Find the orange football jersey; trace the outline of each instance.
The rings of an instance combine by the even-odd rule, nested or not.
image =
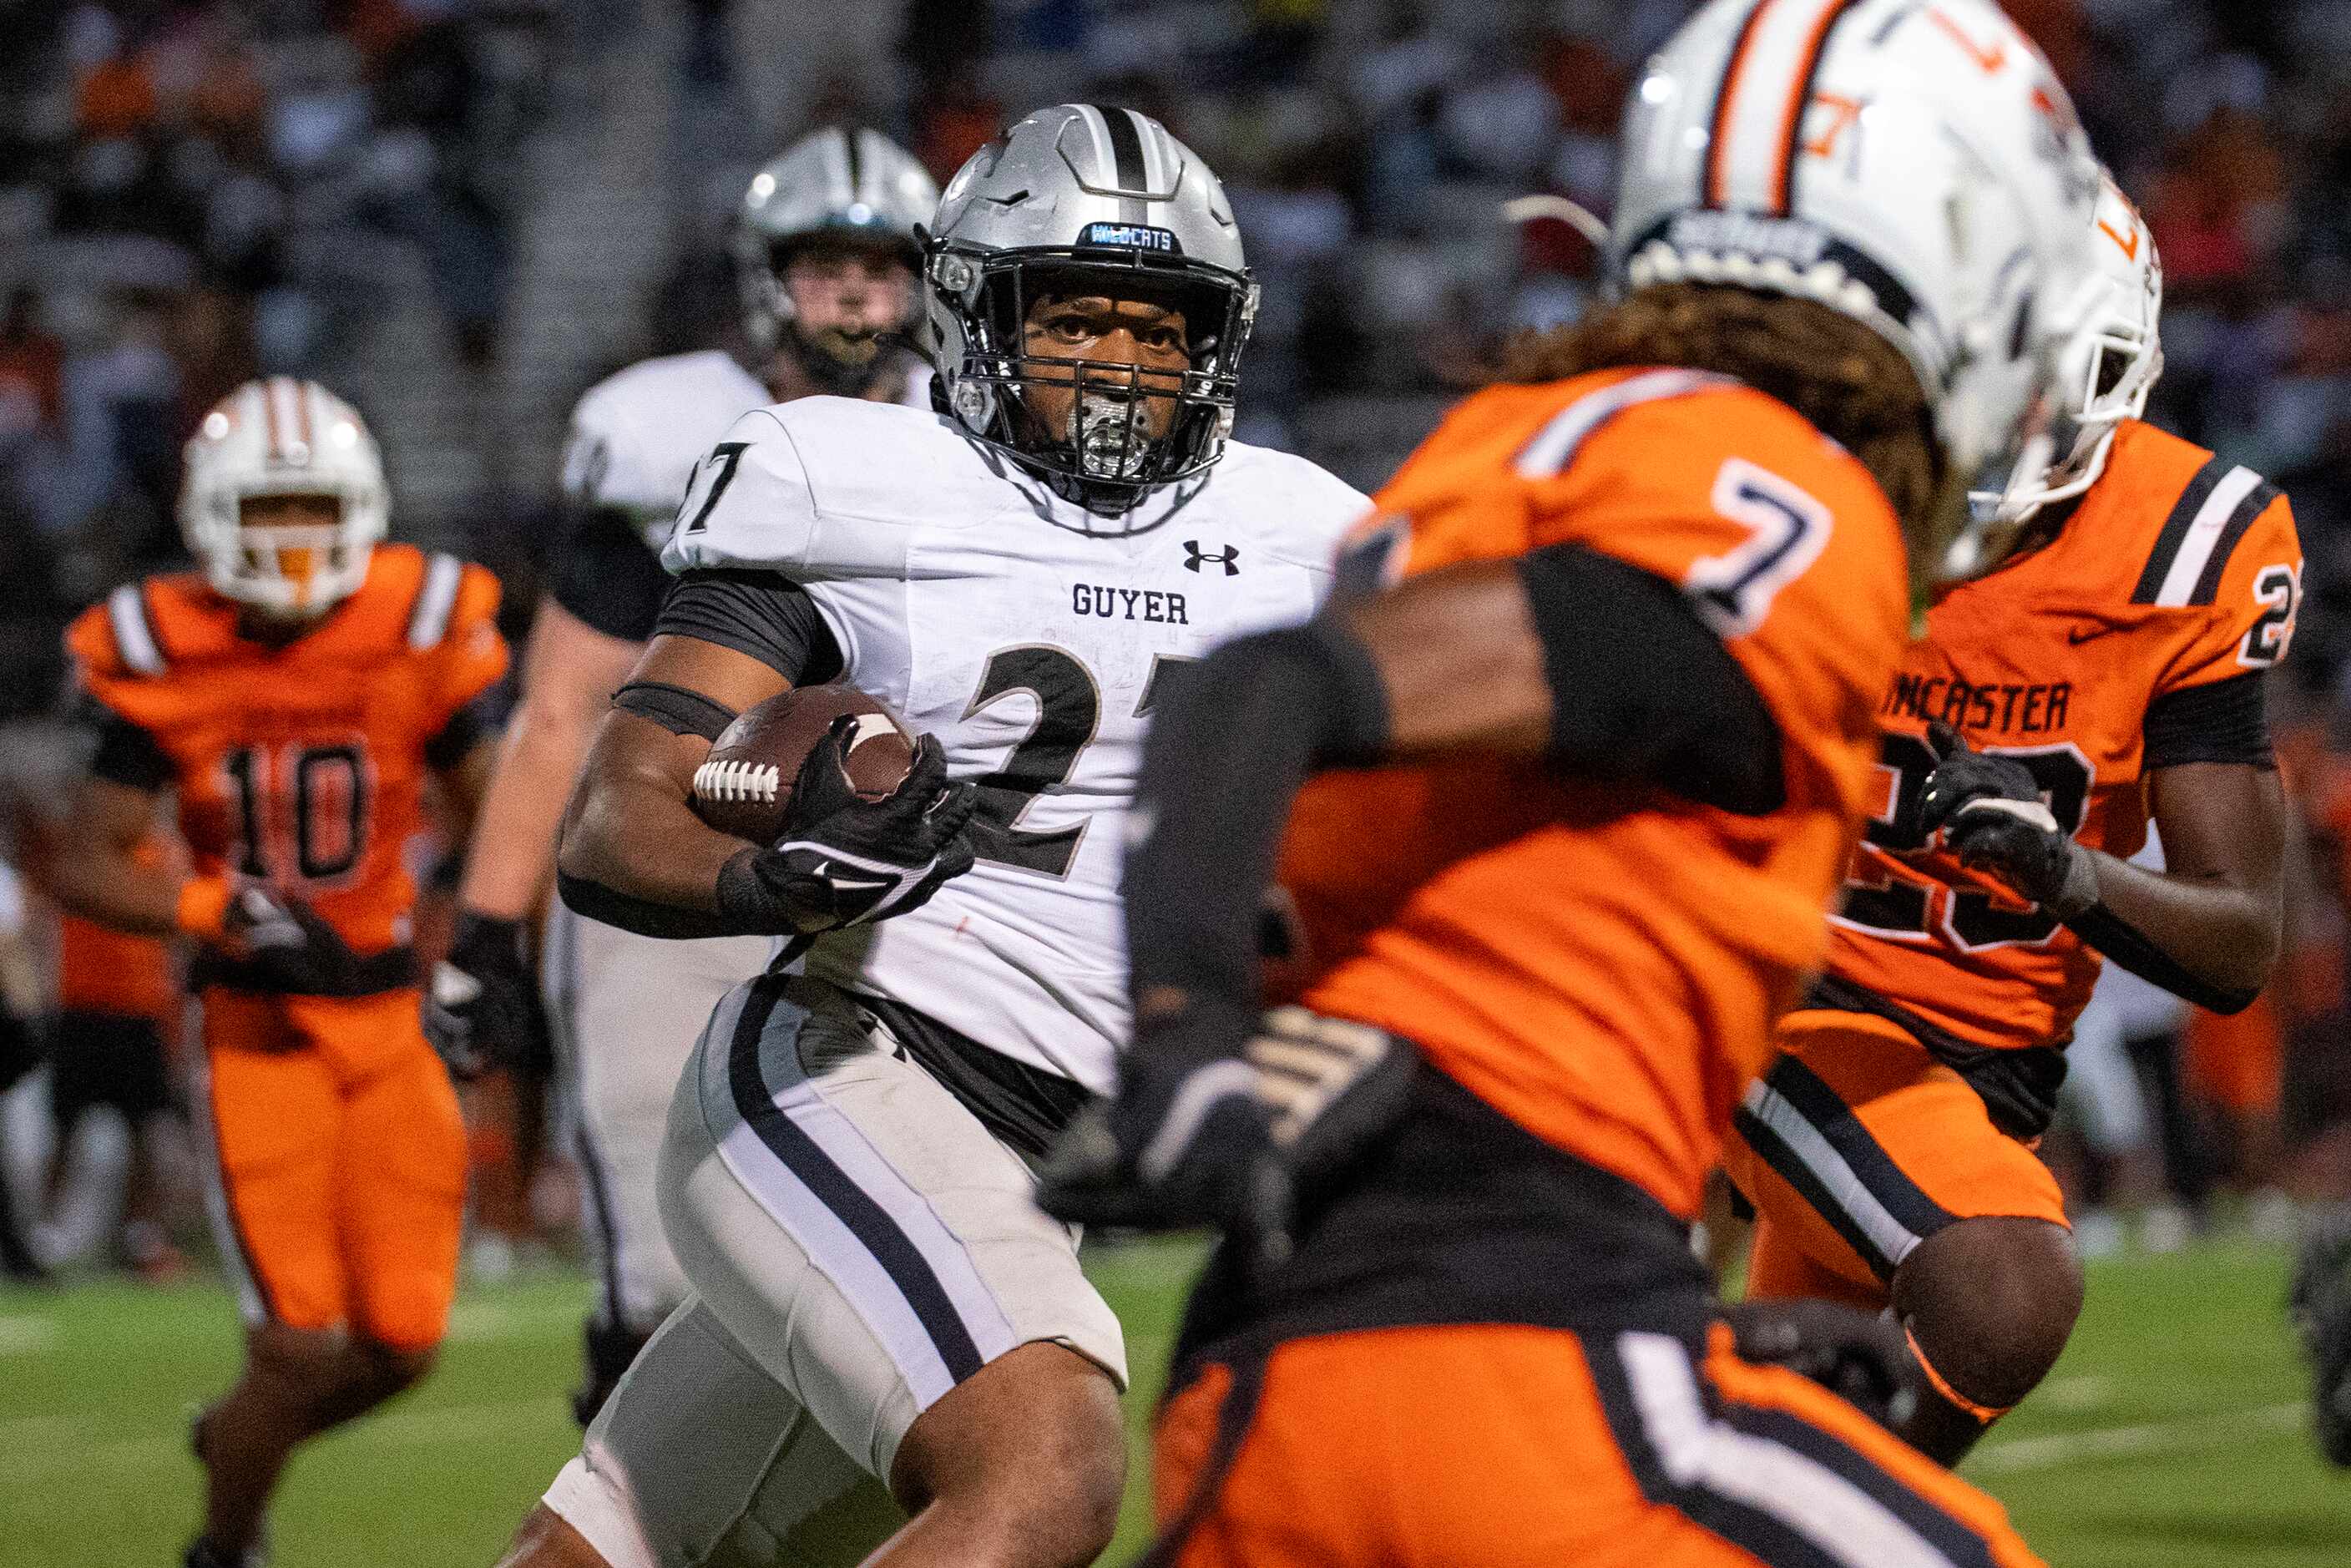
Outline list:
[[[1970,1042],[2001,1048],[2062,1043],[2088,997],[2102,960],[2065,926],[1940,852],[1919,854],[1917,797],[1934,760],[1922,737],[1934,718],[1953,724],[1977,750],[2013,755],[2034,772],[2054,813],[2080,842],[2126,858],[2144,844],[2147,821],[2143,729],[2151,703],[2167,694],[2265,670],[2283,657],[2294,629],[2304,561],[2287,500],[2256,474],[2136,420],[2119,427],[2105,471],[2050,543],[1941,598],[1882,701],[1885,737],[1871,822],[1834,925],[1830,970]]]
[[[1307,1006],[1408,1036],[1447,1073],[1543,1138],[1637,1183],[1682,1215],[1694,1214],[1740,1085],[1763,1063],[1770,1024],[1823,955],[1826,912],[1868,805],[1876,743],[1873,709],[1900,656],[1907,618],[1903,543],[1889,505],[1863,465],[1781,402],[1734,382],[1686,371],[1601,372],[1554,384],[1497,386],[1465,402],[1398,472],[1342,562],[1341,583],[1519,555],[1552,543],[1582,544],[1683,585],[1723,637],[1782,730],[1786,804],[1768,816],[1740,817],[1657,791],[1570,781],[1536,762],[1462,761],[1322,775],[1301,794],[1285,841],[1280,873],[1302,924]]]
[[[141,730],[170,762],[182,831],[199,874],[229,873],[264,879],[308,902],[361,955],[403,946],[415,891],[402,851],[421,827],[428,747],[467,704],[504,674],[509,653],[494,622],[499,584],[485,569],[396,544],[377,548],[363,586],[303,636],[279,646],[241,636],[236,607],[193,576],[159,577],[124,587],[78,618],[67,635],[83,689],[115,716]]]

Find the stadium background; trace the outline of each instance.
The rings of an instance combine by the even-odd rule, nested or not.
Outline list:
[[[1590,253],[1561,225],[1505,231],[1498,204],[1536,189],[1608,207],[1615,109],[1629,71],[1688,8],[1681,0],[0,0],[0,841],[11,801],[50,787],[68,750],[50,726],[63,621],[121,580],[175,562],[178,446],[204,406],[254,372],[310,374],[358,403],[387,449],[397,535],[475,555],[504,575],[517,632],[560,528],[556,455],[569,403],[598,376],[641,355],[726,340],[735,315],[726,222],[752,166],[810,124],[859,120],[894,134],[940,174],[1026,107],[1085,96],[1155,113],[1223,173],[1266,293],[1243,392],[1243,434],[1302,450],[1364,486],[1379,481],[1516,327],[1563,319],[1590,298]],[[2167,264],[2166,373],[2152,417],[2280,481],[2294,499],[2310,561],[2300,636],[2273,700],[2305,829],[2277,1005],[2283,1139],[2197,1137],[2173,1176],[2199,1224],[2185,1250],[2129,1250],[2095,1267],[2088,1314],[2069,1361],[1972,1464],[2057,1563],[2319,1564],[2351,1554],[2351,1479],[2325,1473],[2302,1439],[2301,1379],[2279,1312],[2291,1207],[2351,1193],[2351,1079],[2340,891],[2351,798],[2351,0],[2016,0],[2158,236]],[[298,1460],[278,1542],[281,1564],[484,1562],[572,1441],[563,1408],[583,1287],[569,1270],[560,1155],[516,1181],[513,1153],[539,1138],[528,1086],[479,1097],[480,1225],[455,1349],[425,1391]],[[193,1514],[182,1416],[228,1375],[230,1310],[204,1270],[173,1284],[103,1279],[104,1246],[47,1288],[0,1288],[0,1564],[163,1562]],[[1138,1367],[1159,1360],[1188,1251],[1110,1249],[1098,1265],[1134,1328]],[[37,1072],[0,1112],[5,1172],[27,1213],[44,1154]],[[34,907],[13,984],[38,1004],[45,925]],[[192,1252],[203,1244],[183,1191],[165,1215]]]

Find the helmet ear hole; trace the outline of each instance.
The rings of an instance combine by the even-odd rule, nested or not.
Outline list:
[[[2128,371],[2129,361],[2123,355],[2110,351],[2110,345],[2101,342],[2094,346],[2095,367],[2092,382],[2095,398],[2104,399],[2112,395]]]

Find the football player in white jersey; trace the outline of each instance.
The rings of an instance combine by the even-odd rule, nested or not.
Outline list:
[[[695,1292],[642,1354],[518,1539],[510,1563],[680,1568],[686,1563],[860,1562],[904,1517],[872,1562],[1038,1567],[1088,1563],[1109,1542],[1125,1469],[1116,1396],[1126,1375],[1119,1325],[1078,1269],[1075,1232],[1036,1209],[1029,1162],[1113,1072],[1127,1022],[1118,872],[1143,732],[1165,673],[1243,632],[1305,620],[1325,594],[1334,545],[1366,499],[1305,461],[1228,441],[1239,358],[1257,301],[1229,209],[1213,173],[1156,122],[1129,110],[1066,104],[1032,114],[974,156],[947,187],[924,261],[943,413],[818,397],[739,419],[695,475],[664,560],[678,574],[650,646],[604,721],[562,836],[564,896],[644,931],[778,934],[805,960],[736,988],[716,1011],[680,1085],[659,1170],[663,1218]],[[926,737],[914,779],[887,802],[863,803],[839,784],[839,732],[803,768],[782,848],[751,848],[704,827],[686,804],[693,772],[730,716],[794,685],[839,678],[884,701]]]
[[[526,1058],[538,1025],[539,997],[525,960],[524,925],[550,891],[557,824],[600,714],[643,648],[667,581],[658,559],[695,461],[746,411],[820,392],[928,407],[930,372],[906,340],[915,327],[916,231],[936,207],[937,187],[913,157],[874,131],[826,127],[803,138],[758,172],[746,194],[734,237],[748,356],[716,349],[646,360],[598,382],[574,409],[564,476],[579,518],[534,627],[522,676],[522,697],[474,840],[453,953],[436,970],[426,1009],[428,1033],[461,1076]],[[654,1210],[653,1168],[671,1092],[693,1040],[719,996],[766,964],[769,944],[755,936],[661,943],[569,913],[549,909],[539,963],[546,1009],[570,1104],[600,1298],[585,1330],[586,1377],[573,1403],[583,1425],[686,1288]]]

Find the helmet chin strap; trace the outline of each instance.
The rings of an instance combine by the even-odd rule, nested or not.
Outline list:
[[[888,334],[880,335],[874,353],[863,362],[850,362],[831,353],[789,320],[778,324],[778,347],[788,352],[798,368],[820,392],[847,397],[862,397],[885,378],[900,361]]]

